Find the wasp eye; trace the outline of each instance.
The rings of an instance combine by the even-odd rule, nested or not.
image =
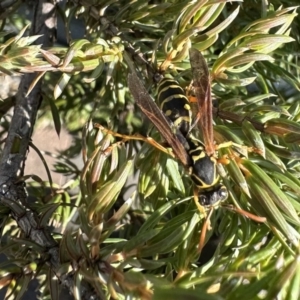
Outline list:
[[[200,196],[199,194],[199,201],[202,206],[206,206],[210,205],[209,197],[205,194],[201,194]]]
[[[229,196],[228,191],[226,187],[222,185],[219,190],[218,192],[219,194],[220,201],[225,201],[228,197]]]

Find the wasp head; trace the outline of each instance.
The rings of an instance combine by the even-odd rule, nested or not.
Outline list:
[[[199,196],[199,201],[202,206],[215,206],[221,202],[226,200],[228,196],[228,192],[226,187],[222,185],[219,185],[208,191],[201,191],[201,193]]]

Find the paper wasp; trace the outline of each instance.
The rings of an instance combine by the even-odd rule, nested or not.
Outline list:
[[[223,185],[219,184],[219,176],[217,172],[217,160],[215,156],[215,148],[213,135],[212,118],[211,89],[210,86],[209,71],[205,60],[201,53],[195,49],[190,49],[190,60],[192,68],[194,90],[198,104],[198,114],[199,126],[202,132],[204,143],[191,134],[192,124],[192,113],[190,105],[185,93],[175,80],[164,78],[159,82],[158,93],[158,102],[160,102],[161,110],[156,104],[151,97],[132,67],[131,68],[132,72],[128,75],[128,82],[129,88],[137,104],[146,117],[149,119],[172,149],[174,156],[178,159],[188,172],[195,185],[194,194],[195,202],[200,211],[204,211],[202,206],[212,206],[226,199],[228,195],[227,189]],[[109,133],[127,140],[133,139],[142,140],[153,145],[153,146],[166,153],[171,153],[151,138],[146,138],[139,135],[133,136],[128,136],[119,134],[106,129],[98,124],[94,125]]]
[[[194,49],[190,49],[190,58],[192,69],[195,95],[198,101],[198,107],[199,115],[197,116],[202,132],[204,143],[197,139],[191,135],[192,123],[192,114],[189,102],[183,90],[175,80],[164,78],[159,82],[158,91],[158,101],[162,109],[158,108],[135,73],[131,73],[128,78],[129,88],[141,110],[153,124],[165,139],[168,144],[172,149],[176,157],[188,171],[199,193],[195,191],[196,196],[199,200],[196,201],[197,206],[211,206],[226,199],[228,194],[226,189],[223,185],[219,184],[219,176],[216,169],[217,161],[215,154],[215,149],[212,124],[212,107],[210,95],[211,92],[210,87],[209,72],[204,58],[198,50]]]

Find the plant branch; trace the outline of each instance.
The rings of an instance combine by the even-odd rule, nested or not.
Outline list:
[[[22,78],[19,88],[16,104],[0,162],[0,203],[10,208],[12,217],[16,222],[21,230],[26,234],[27,238],[45,248],[45,253],[49,258],[48,263],[55,274],[59,277],[59,281],[71,291],[74,289],[74,277],[67,274],[60,276],[59,271],[61,266],[59,256],[59,248],[57,243],[46,228],[40,226],[40,220],[36,213],[29,208],[27,201],[27,196],[24,182],[17,179],[23,175],[25,163],[32,134],[39,106],[42,100],[42,79],[36,84],[28,96],[27,93],[32,82],[35,78],[37,74],[25,74]],[[55,36],[56,26],[56,18],[55,14],[57,1],[50,3],[45,0],[40,0],[35,2],[34,11],[30,35],[42,35],[35,43],[48,47],[52,45]],[[98,299],[94,291],[88,283],[82,283],[81,286],[82,299]]]

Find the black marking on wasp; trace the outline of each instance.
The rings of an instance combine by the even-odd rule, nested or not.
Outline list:
[[[193,140],[189,139],[190,149],[188,152],[192,160],[192,166],[190,167],[190,171],[191,177],[196,187],[200,190],[200,194],[198,195],[200,204],[204,206],[208,206],[215,205],[220,202],[226,200],[228,196],[228,192],[225,186],[219,183],[219,176],[217,172],[217,161],[215,157],[207,155],[204,148],[202,143],[198,140]]]
[[[191,48],[190,53],[190,58],[194,80],[194,87],[199,109],[204,110],[198,112],[199,124],[205,140],[204,144],[195,138],[190,134],[192,117],[191,109],[187,98],[183,90],[174,79],[163,78],[159,84],[158,91],[158,101],[160,102],[161,110],[157,107],[134,71],[128,77],[129,88],[137,103],[142,111],[154,125],[164,138],[172,149],[175,155],[189,172],[196,187],[200,192],[196,191],[197,199],[195,202],[200,210],[198,200],[202,206],[212,206],[226,199],[228,195],[227,189],[223,185],[219,184],[219,176],[216,169],[217,161],[215,157],[215,150],[213,138],[212,121],[212,108],[210,94],[209,72],[205,61],[201,53],[197,50]]]
[[[190,104],[185,94],[183,89],[179,86],[178,82],[172,79],[168,78],[163,78],[159,83],[158,87],[157,100],[161,108],[164,113],[173,123],[176,128],[185,136],[187,136],[190,130],[191,124],[192,114]]]

